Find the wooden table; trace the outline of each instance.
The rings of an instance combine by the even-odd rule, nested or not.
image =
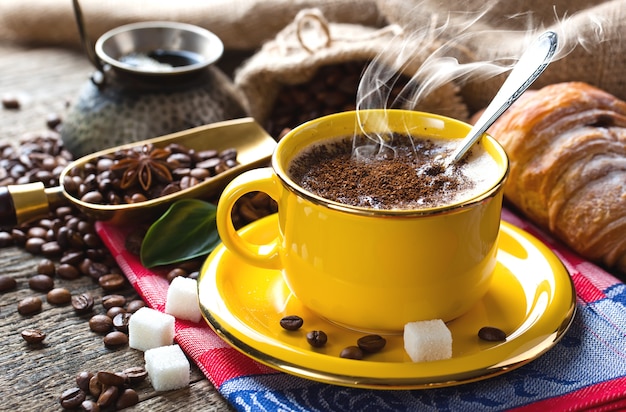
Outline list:
[[[28,278],[36,273],[36,265],[43,258],[31,255],[18,247],[0,248],[0,273],[12,276],[19,282],[16,290],[0,294],[0,410],[25,411],[43,411],[60,410],[59,397],[64,390],[76,385],[75,376],[83,370],[94,372],[102,370],[118,371],[135,366],[143,366],[143,352],[125,347],[113,350],[104,346],[102,336],[90,331],[88,324],[89,316],[77,316],[71,305],[56,307],[44,302],[42,312],[31,316],[23,316],[17,313],[17,303],[24,297],[43,294],[28,289]],[[46,128],[46,116],[50,113],[64,114],[67,110],[67,103],[74,99],[80,87],[89,78],[92,68],[83,53],[59,49],[38,49],[0,43],[0,95],[13,94],[19,98],[22,107],[18,110],[0,110],[0,142],[15,141],[28,132],[40,131]],[[191,383],[188,388],[165,392],[155,392],[147,380],[137,388],[141,402],[132,410],[143,411],[210,411],[233,410],[196,366],[192,364]],[[84,277],[77,280],[55,279],[55,287],[65,287],[74,293],[91,292],[96,298],[107,294],[90,278]],[[19,335],[25,328],[40,328],[48,334],[42,346],[30,346]],[[119,293],[131,298],[137,298],[135,291],[129,286]],[[98,299],[93,313],[105,313]]]

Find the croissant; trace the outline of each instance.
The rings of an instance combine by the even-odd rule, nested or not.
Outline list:
[[[548,230],[582,256],[626,275],[626,103],[607,92],[581,82],[566,82],[547,86],[539,90],[527,92],[489,129],[489,133],[503,145],[510,158],[510,175],[505,188],[505,198],[532,220]]]

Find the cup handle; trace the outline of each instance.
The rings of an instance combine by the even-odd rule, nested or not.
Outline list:
[[[271,168],[267,167],[247,171],[238,176],[229,183],[223,191],[218,202],[216,214],[216,223],[220,238],[226,248],[233,252],[250,264],[264,268],[277,270],[281,268],[279,251],[280,243],[278,237],[266,244],[259,245],[244,240],[235,229],[232,220],[232,211],[236,201],[244,195],[251,192],[261,191],[267,194],[277,202],[283,189],[278,179]]]

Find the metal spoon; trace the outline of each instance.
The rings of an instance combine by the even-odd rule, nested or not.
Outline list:
[[[525,51],[496,95],[454,153],[444,160],[444,166],[447,167],[463,158],[471,147],[486,131],[526,90],[543,72],[551,61],[556,51],[557,45],[557,34],[551,31],[547,31],[540,36],[530,48]]]

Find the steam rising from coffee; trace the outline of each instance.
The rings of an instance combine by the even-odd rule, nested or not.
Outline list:
[[[397,35],[390,41],[389,46],[372,61],[363,72],[357,92],[356,110],[400,108],[419,111],[423,101],[444,85],[453,83],[461,87],[469,82],[481,82],[505,74],[511,69],[523,52],[545,29],[542,22],[536,22],[532,13],[524,13],[506,17],[516,30],[494,30],[495,25],[487,25],[485,20],[497,14],[494,8],[499,2],[465,1],[483,5],[476,12],[452,11],[445,16],[431,15],[426,12],[430,0],[424,0],[413,9],[415,16],[426,15],[423,26],[409,34],[405,32]],[[553,61],[562,59],[578,46],[588,49],[601,42],[609,40],[612,35],[603,30],[604,22],[596,16],[587,16],[583,19],[576,15],[559,17],[558,10],[554,10],[554,23],[549,27],[559,35],[559,49]],[[361,130],[373,143],[364,147],[354,147],[354,156],[365,159],[388,155],[394,151],[386,133],[374,134]],[[393,97],[391,91],[406,73],[412,74],[397,96]],[[588,25],[583,36],[573,25],[578,29],[582,23]],[[437,108],[429,107],[427,111],[437,112]]]

